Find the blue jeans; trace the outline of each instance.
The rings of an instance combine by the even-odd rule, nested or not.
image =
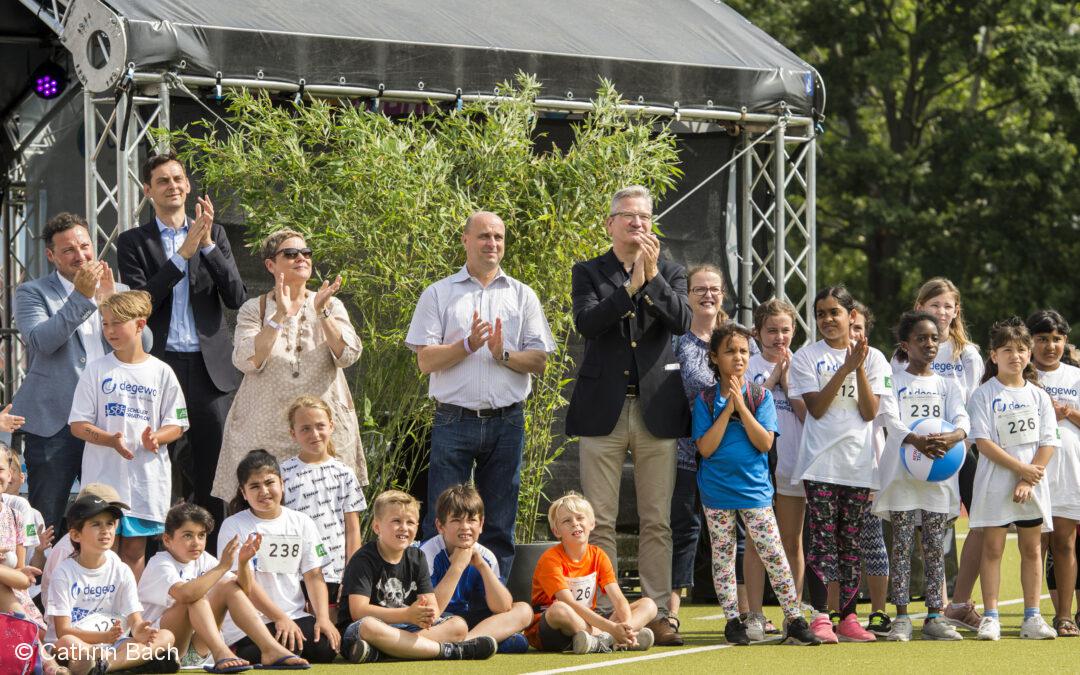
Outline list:
[[[25,433],[25,461],[27,469],[28,495],[31,505],[41,513],[46,526],[52,525],[56,527],[57,533],[61,535],[60,524],[64,517],[73,484],[80,477],[84,442],[71,435],[69,427],[65,426],[50,438]]]
[[[460,412],[436,411],[433,425],[428,483],[428,508],[423,525],[424,539],[437,535],[435,520],[437,499],[444,490],[454,485],[469,482],[472,477],[484,504],[485,516],[480,543],[490,549],[498,561],[500,579],[506,583],[514,557],[514,534],[520,484],[520,470],[524,440],[524,413],[519,408],[499,417],[479,418],[463,416]]]

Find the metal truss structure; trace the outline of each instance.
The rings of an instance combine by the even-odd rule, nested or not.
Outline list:
[[[739,157],[739,247],[740,269],[738,274],[739,320],[745,325],[752,325],[752,308],[772,297],[788,300],[794,307],[808,344],[816,337],[813,301],[816,291],[816,138],[813,127],[792,128],[782,119],[763,141]],[[741,146],[746,149],[754,142],[751,133],[743,131]]]
[[[65,32],[86,31],[86,20],[71,8],[79,3],[56,0],[20,0],[56,33],[75,58],[77,71],[88,89],[82,92],[85,141],[85,214],[101,258],[114,252],[118,234],[137,225],[145,203],[138,171],[151,131],[170,127],[170,97],[178,92],[193,96],[191,89],[204,87],[261,89],[344,99],[377,98],[387,101],[420,102],[488,99],[495,95],[449,95],[427,91],[386,91],[352,86],[312,85],[257,79],[216,79],[165,72],[135,72],[133,67],[117,70],[118,53],[109,53],[109,46],[93,33],[84,44]],[[732,124],[741,129],[741,152],[738,156],[735,205],[739,234],[737,284],[740,322],[750,324],[752,308],[769,297],[787,298],[797,309],[799,323],[810,341],[815,335],[812,299],[815,292],[815,128],[811,118],[716,110],[674,109],[628,103],[624,108],[676,119]],[[24,180],[25,158],[21,157],[8,171],[8,187],[3,203],[4,285],[0,308],[0,337],[4,343],[4,402],[21,378],[25,355],[13,323],[13,288],[32,272],[42,273],[43,263],[31,271],[26,258],[42,255],[31,244],[27,223],[44,219],[29,218]],[[574,100],[537,100],[536,109],[587,114],[592,104]],[[87,73],[84,53],[95,50],[108,73]],[[29,138],[21,145],[23,153],[31,152],[35,138]],[[109,84],[103,91],[91,91],[97,81]]]

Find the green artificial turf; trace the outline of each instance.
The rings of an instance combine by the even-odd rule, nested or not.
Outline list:
[[[530,673],[587,665],[594,666],[589,672],[690,674],[728,672],[801,674],[806,673],[835,673],[857,675],[877,673],[994,673],[999,672],[1080,673],[1080,638],[1035,641],[1019,640],[1018,633],[1024,610],[1020,602],[1000,607],[1003,634],[1000,642],[977,642],[973,633],[963,630],[964,642],[925,642],[917,639],[921,621],[916,619],[914,641],[907,643],[842,644],[813,647],[798,647],[769,644],[703,650],[699,648],[723,645],[723,620],[702,618],[722,614],[716,605],[685,605],[680,613],[686,645],[680,648],[655,648],[645,653],[640,652],[582,656],[530,652],[524,655],[497,655],[490,660],[477,662],[399,662],[352,665],[341,662],[314,667],[307,673],[322,675],[360,670],[370,674],[439,673],[489,673],[493,674]],[[1019,560],[1015,538],[1009,538],[1004,561],[1000,597],[1002,602],[1021,598]],[[766,613],[779,626],[782,616],[778,607],[766,607]],[[1042,611],[1048,622],[1054,614],[1049,599],[1042,601]],[[926,611],[920,602],[911,605],[912,613]],[[861,617],[869,613],[868,605],[859,605]],[[977,584],[975,602],[980,602]],[[642,656],[655,657],[640,661]]]

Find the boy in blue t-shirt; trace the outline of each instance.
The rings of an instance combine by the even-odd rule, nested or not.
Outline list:
[[[498,563],[493,553],[477,542],[483,526],[484,510],[482,499],[472,484],[451,486],[441,494],[436,503],[436,526],[439,533],[420,546],[427,560],[438,604],[447,614],[460,616],[466,621],[469,631],[467,638],[490,636],[499,642],[498,653],[524,653],[529,646],[522,632],[532,621],[532,610],[526,602],[514,602],[509,591],[500,581]]]

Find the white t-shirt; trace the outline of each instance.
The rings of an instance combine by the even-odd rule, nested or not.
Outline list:
[[[894,371],[893,382],[896,406],[892,406],[896,420],[886,423],[889,431],[887,442],[879,464],[881,487],[873,506],[873,513],[888,521],[891,511],[912,511],[920,509],[930,512],[946,514],[954,518],[959,515],[961,506],[958,473],[946,481],[932,482],[916,479],[904,468],[901,459],[901,446],[911,427],[919,420],[929,418],[943,419],[969,434],[970,424],[962,392],[955,379],[947,380],[934,373],[928,376],[915,376],[903,370]]]
[[[66,558],[56,568],[48,588],[45,605],[48,630],[46,642],[55,642],[56,636],[53,617],[66,616],[71,618],[72,625],[86,630],[105,631],[110,629],[112,620],[119,620],[124,631],[129,630],[128,619],[131,613],[143,611],[139,600],[135,578],[129,567],[112,551],[106,551],[103,565],[95,569],[89,569],[82,566],[75,557]]]
[[[69,424],[81,421],[89,422],[111,434],[122,431],[128,448],[135,458],[127,461],[113,448],[86,442],[82,461],[81,484],[100,482],[115,488],[122,502],[132,506],[126,515],[164,524],[171,494],[171,464],[167,447],[153,453],[142,446],[141,435],[148,425],[154,432],[166,425],[175,425],[187,430],[189,424],[185,400],[175,375],[169,366],[153,356],[138,364],[121,363],[112,353],[89,364],[79,379],[68,420]]]
[[[36,549],[40,544],[39,533],[45,529],[43,518],[39,512],[31,506],[27,499],[19,495],[14,495],[3,493],[0,497],[6,505],[19,515],[19,519],[23,526],[24,533],[25,557],[26,564],[30,565]],[[36,597],[40,592],[40,585],[36,583],[27,590],[30,597]]]
[[[1058,427],[1049,394],[1029,382],[1020,387],[1007,387],[994,376],[976,389],[968,403],[968,411],[971,421],[971,440],[985,439],[994,443],[1018,460],[1029,464],[1040,446],[1060,447]],[[1033,488],[1031,500],[1024,504],[1016,504],[1011,497],[1020,478],[1018,474],[995,463],[981,453],[976,467],[969,527],[1005,526],[1016,521],[1043,518],[1043,532],[1052,530],[1050,489],[1048,480],[1043,480]]]
[[[1046,477],[1051,493],[1053,516],[1080,520],[1080,429],[1069,420],[1058,420],[1061,436],[1061,447],[1057,449],[1047,466]],[[1080,409],[1080,368],[1061,363],[1054,371],[1037,371],[1039,380],[1052,400],[1075,409]]]
[[[40,543],[39,532],[44,529],[43,519],[40,513],[32,507],[27,499],[19,495],[3,493],[0,497],[6,505],[12,508],[17,513],[23,526],[26,551],[26,560],[28,565],[34,550]]]
[[[154,555],[146,565],[138,584],[139,599],[143,606],[143,618],[157,626],[159,619],[177,601],[169,594],[174,585],[191,581],[214,569],[218,563],[217,558],[205,551],[197,559],[187,563],[183,563],[177,560],[167,551],[160,551]]]
[[[305,600],[301,587],[302,576],[311,570],[325,567],[330,561],[316,525],[308,515],[282,506],[281,514],[275,519],[261,519],[247,509],[224,520],[218,535],[219,556],[224,546],[236,535],[243,541],[251,534],[260,533],[263,538],[259,551],[252,560],[254,581],[266,592],[270,600],[288,616],[293,619],[310,615],[304,611]],[[227,616],[221,630],[226,644],[233,644],[245,635]],[[260,614],[262,622],[269,623],[270,619]]]
[[[961,390],[966,402],[974,391],[979,385],[985,370],[984,361],[977,347],[973,344],[966,345],[962,351],[958,360],[953,357],[954,349],[951,341],[946,340],[939,343],[937,355],[931,365],[932,371],[947,380],[954,380]],[[891,361],[891,367],[895,371],[906,369],[908,363],[899,361],[894,357]]]
[[[863,419],[858,410],[856,374],[851,373],[820,420],[810,414],[806,416],[793,478],[856,487],[877,488],[876,463],[872,445],[873,423]],[[797,351],[793,357],[789,379],[789,397],[802,399],[804,393],[822,391],[841,366],[847,355],[847,350],[832,348],[822,339]],[[891,375],[886,358],[876,349],[871,347],[864,364],[872,393],[880,397],[891,396]]]
[[[330,562],[323,570],[325,580],[329,583],[341,583],[345,562],[345,540],[344,513],[358,513],[366,509],[366,502],[360,485],[353,470],[334,458],[319,464],[308,464],[293,456],[281,463],[281,471],[285,488],[282,505],[306,514],[314,520],[322,537]]]
[[[62,538],[55,543],[49,552],[40,579],[41,597],[47,600],[50,580],[56,569],[62,561],[71,557],[74,553],[74,548],[72,543],[68,534],[64,534]]]
[[[771,391],[776,409],[779,434],[776,441],[777,459],[776,473],[777,489],[783,494],[788,494],[794,489],[797,494],[802,492],[802,485],[794,475],[803,428],[803,422],[799,420],[788,397],[778,383]],[[776,364],[769,361],[759,352],[750,358],[746,375],[747,381],[762,385],[772,373]]]

